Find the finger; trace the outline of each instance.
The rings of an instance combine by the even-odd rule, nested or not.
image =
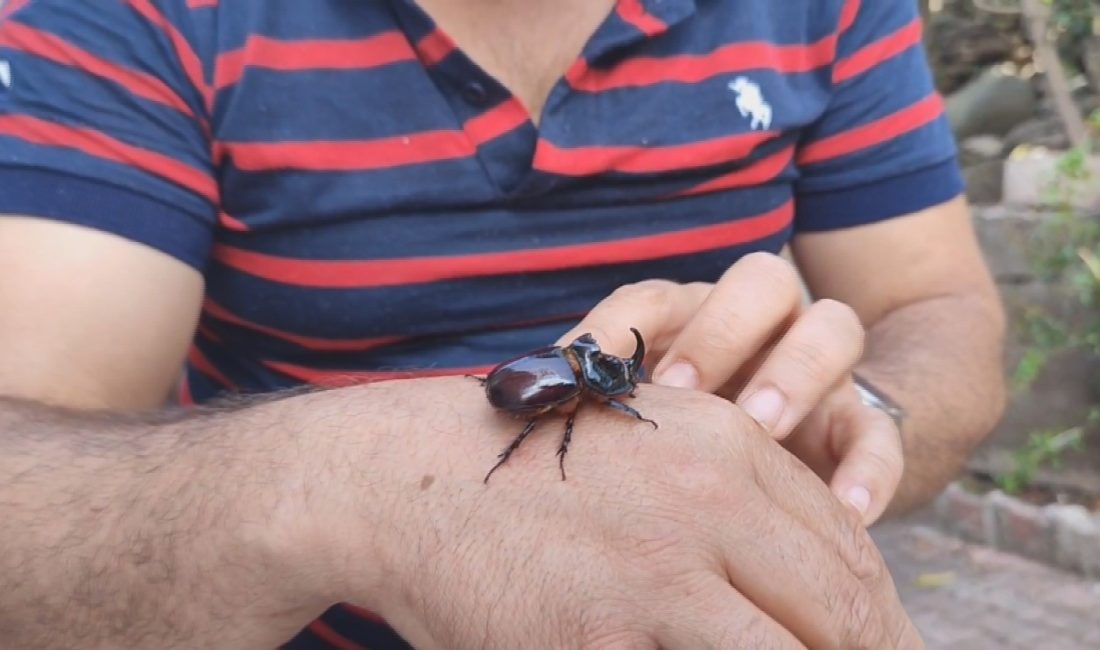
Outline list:
[[[801,284],[792,266],[780,257],[763,253],[754,253],[741,258],[722,277],[690,320],[672,343],[668,352],[652,373],[656,383],[713,392],[725,384],[748,361],[790,322],[801,306]]]
[[[726,559],[726,570],[732,585],[809,648],[892,647],[887,620],[893,618],[889,605],[855,573],[842,556],[816,532],[781,508],[764,494],[753,497],[758,503],[729,522],[731,534],[724,547],[730,551]]]
[[[698,310],[713,286],[705,283],[679,284],[662,280],[652,280],[621,287],[594,307],[581,322],[558,340],[557,345],[565,345],[585,333],[592,334],[604,352],[619,356],[630,356],[634,350],[635,340],[630,328],[635,328],[640,331],[650,353],[655,356],[663,352],[674,337]]]
[[[677,606],[661,623],[656,636],[662,650],[731,650],[743,648],[773,648],[779,650],[805,650],[806,646],[787,630],[726,582],[714,577],[704,588],[704,592],[696,596],[678,599]]]
[[[901,439],[896,424],[887,414],[859,403],[853,391],[853,400],[848,407],[836,413],[831,423],[830,440],[834,441],[832,452],[840,462],[830,481],[830,488],[841,500],[856,509],[866,526],[870,526],[883,514],[897,490],[904,470],[904,459]]]
[[[753,483],[767,494],[759,498],[774,504],[775,508],[790,517],[792,529],[804,527],[816,536],[815,548],[807,555],[794,555],[800,568],[813,567],[822,553],[843,564],[847,571],[838,571],[835,565],[827,562],[820,565],[825,576],[844,575],[862,585],[863,589],[854,592],[844,580],[835,580],[843,589],[825,586],[821,592],[807,591],[809,595],[832,594],[843,604],[839,609],[849,611],[848,624],[857,626],[873,609],[877,622],[869,632],[884,635],[890,640],[880,644],[856,643],[855,647],[923,648],[918,633],[901,605],[893,580],[873,540],[855,511],[845,506],[827,490],[812,489],[812,483],[821,481],[806,465],[771,441],[761,440],[764,435],[761,431],[758,436],[743,439],[750,444],[761,444],[761,449],[748,451],[764,457],[757,461],[758,470],[752,475]],[[874,603],[869,611],[863,597],[869,593]]]
[[[831,300],[821,300],[809,307],[796,321],[772,350],[739,396],[737,403],[776,439],[784,439],[841,379],[846,377],[863,354],[864,330],[857,314],[845,304]]]

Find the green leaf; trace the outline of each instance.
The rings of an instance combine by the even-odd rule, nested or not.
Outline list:
[[[1013,383],[1015,387],[1019,390],[1027,389],[1033,384],[1047,361],[1047,354],[1042,350],[1035,348],[1031,348],[1026,351],[1018,364],[1014,374]]]

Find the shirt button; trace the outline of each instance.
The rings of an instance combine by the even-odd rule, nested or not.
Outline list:
[[[462,97],[470,104],[476,106],[483,106],[487,103],[489,95],[487,90],[483,84],[477,81],[472,81],[465,84],[462,89]]]

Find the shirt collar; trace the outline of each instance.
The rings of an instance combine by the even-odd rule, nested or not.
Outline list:
[[[612,16],[589,43],[585,49],[584,56],[590,62],[621,48],[628,47],[644,40],[657,37],[694,15],[697,9],[696,0],[617,0]]]

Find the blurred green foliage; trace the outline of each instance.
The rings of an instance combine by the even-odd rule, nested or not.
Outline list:
[[[1046,190],[1046,198],[1057,210],[1038,230],[1032,253],[1036,273],[1055,290],[1068,291],[1075,304],[1079,306],[1072,318],[1060,319],[1038,309],[1032,309],[1027,314],[1022,328],[1027,346],[1014,374],[1016,390],[1026,390],[1040,374],[1054,353],[1075,349],[1100,360],[1100,218],[1100,214],[1083,214],[1076,207],[1075,194],[1085,183],[1100,182],[1092,177],[1087,162],[1100,137],[1100,109],[1088,117],[1093,139],[1085,145],[1071,150],[1061,157],[1054,180]],[[1001,489],[1012,494],[1029,486],[1037,469],[1044,465],[1057,466],[1064,454],[1083,448],[1088,434],[1100,425],[1100,403],[1090,410],[1086,422],[1065,431],[1044,431],[1033,433],[1026,444],[1013,453],[1013,467],[994,478]],[[1093,383],[1100,392],[1100,376]]]

